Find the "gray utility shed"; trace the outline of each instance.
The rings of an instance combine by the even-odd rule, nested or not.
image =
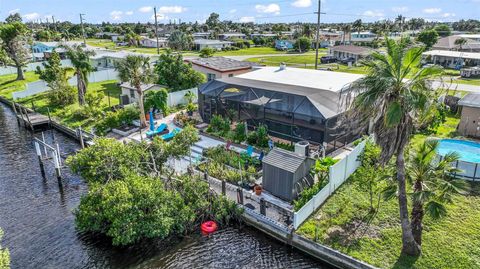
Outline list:
[[[263,173],[262,184],[264,189],[274,195],[287,201],[291,201],[297,198],[299,192],[307,185],[311,185],[313,180],[309,175],[310,168],[311,168],[315,161],[308,157],[299,155],[293,152],[278,148],[274,148],[263,158]]]

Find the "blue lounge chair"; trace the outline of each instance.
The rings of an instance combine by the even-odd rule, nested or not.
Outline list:
[[[254,148],[253,150],[253,146],[248,146],[246,151],[243,153],[250,157],[252,156]]]
[[[180,132],[182,130],[179,128],[175,128],[173,131],[167,134],[161,136],[161,137],[164,141],[168,141],[174,138],[176,134]]]
[[[164,123],[162,123],[153,131],[147,131],[146,133],[147,137],[152,137],[156,135],[159,135],[165,132],[166,130],[168,133],[168,125]]]

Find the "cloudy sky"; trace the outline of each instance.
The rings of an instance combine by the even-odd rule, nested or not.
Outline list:
[[[318,0],[281,0],[277,1],[263,0],[164,0],[81,0],[77,1],[67,0],[0,0],[0,19],[4,19],[10,13],[19,12],[23,17],[27,21],[49,18],[53,15],[57,20],[79,22],[79,13],[84,13],[87,22],[98,23],[103,21],[118,22],[142,22],[153,21],[153,6],[157,7],[159,19],[164,22],[174,20],[203,22],[211,12],[218,12],[222,20],[231,20],[237,22],[245,22],[254,21],[259,23],[266,22],[314,22],[316,17],[313,13],[317,7]],[[448,21],[471,18],[480,19],[480,0],[322,0],[323,22],[349,22],[360,18],[364,21],[372,21],[380,19],[393,18],[400,14],[408,17],[422,17],[428,20]]]

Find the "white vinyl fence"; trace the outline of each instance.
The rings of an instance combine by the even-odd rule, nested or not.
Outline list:
[[[197,88],[191,88],[193,89],[181,90],[183,91],[170,92],[168,95],[167,105],[170,106],[175,106],[181,104],[185,104],[187,103],[187,99],[184,97],[187,92],[192,92],[194,95],[195,96],[193,102],[196,103],[197,101],[198,96],[197,92]]]
[[[6,66],[8,67],[0,67],[0,75],[4,75],[15,74],[17,73],[17,71],[16,67],[10,66]],[[43,66],[42,62],[35,62],[31,63],[28,63],[24,68],[23,66],[23,70],[27,72],[31,71],[35,71],[37,67],[43,68]],[[72,65],[70,60],[62,60],[61,62],[62,66],[67,67],[73,66]]]
[[[360,165],[360,163],[358,160],[359,155],[363,152],[365,145],[366,141],[363,141],[358,145],[345,157],[329,168],[329,183],[298,211],[294,213],[293,223],[295,230],[313,213],[321,206],[334,191],[340,187],[351,174],[353,174]]]
[[[45,81],[41,80],[30,83],[28,83],[25,90],[16,92],[13,92],[12,96],[14,100],[19,98],[23,98],[47,91],[50,89]],[[118,80],[118,72],[113,69],[107,69],[99,71],[93,72],[89,74],[88,79],[89,83],[101,82],[111,80]],[[77,80],[76,76],[74,76],[68,80],[69,85],[76,86],[77,84]]]

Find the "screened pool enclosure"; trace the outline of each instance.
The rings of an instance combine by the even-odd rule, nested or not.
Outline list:
[[[333,91],[314,88],[263,81],[245,79],[236,77],[229,77],[208,82],[199,88],[199,111],[204,121],[209,122],[212,116],[218,114],[232,119],[238,122],[246,122],[250,130],[255,128],[262,124],[267,126],[270,135],[291,142],[306,140],[314,144],[325,144],[328,153],[351,142],[363,132],[354,123],[344,124],[338,124],[343,111],[338,93]]]

